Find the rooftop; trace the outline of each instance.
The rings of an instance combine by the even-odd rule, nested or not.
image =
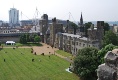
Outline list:
[[[66,33],[61,33],[64,35],[73,37],[78,38],[84,40],[86,40],[87,42],[88,38],[84,37],[82,37],[79,35],[70,34]]]

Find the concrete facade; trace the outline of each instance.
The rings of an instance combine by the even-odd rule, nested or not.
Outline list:
[[[9,23],[11,27],[13,27],[17,25],[18,23],[19,25],[19,10],[15,9],[16,8],[11,8],[9,11]]]

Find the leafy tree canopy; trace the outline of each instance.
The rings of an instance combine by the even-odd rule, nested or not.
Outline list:
[[[35,36],[34,41],[36,42],[40,42],[40,38],[37,34],[37,36]]]
[[[73,66],[74,70],[75,73],[79,75],[82,79],[87,80],[96,80],[97,76],[96,71],[95,71],[98,67],[99,64],[98,61],[99,63],[97,53],[98,53],[98,49],[91,47],[86,47],[88,48],[84,48],[79,50],[77,55],[74,60]]]
[[[112,51],[114,49],[118,48],[118,46],[116,46],[112,44],[109,44],[105,46],[105,47],[98,51],[98,53],[100,64],[104,63],[104,57],[108,51]]]
[[[88,29],[91,27],[92,23],[93,22],[87,22],[89,23],[85,23],[85,30],[84,28],[85,32],[85,36],[88,37]]]
[[[118,36],[114,33],[111,31],[106,31],[103,39],[103,47],[109,44],[118,45]]]
[[[110,29],[110,27],[108,23],[104,23],[104,32],[111,30]]]
[[[76,31],[78,28],[77,24],[73,23],[75,22],[70,22],[70,24],[72,27],[74,31],[74,34],[76,34]]]
[[[28,42],[39,42],[40,41],[40,37],[36,34],[22,34],[20,37],[20,43],[25,44]]]

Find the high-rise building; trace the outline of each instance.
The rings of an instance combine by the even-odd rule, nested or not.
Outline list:
[[[12,27],[14,27],[19,24],[19,10],[18,10],[14,8],[10,8],[9,13],[9,25]]]

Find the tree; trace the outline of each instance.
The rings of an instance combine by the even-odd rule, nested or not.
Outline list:
[[[40,42],[40,38],[37,34],[37,36],[35,36],[34,41],[36,42]]]
[[[28,42],[39,42],[40,41],[40,37],[36,34],[30,34],[32,35],[26,34],[22,34],[20,37],[20,43],[25,44]]]
[[[118,36],[114,33],[111,31],[106,31],[104,36],[102,46],[104,47],[109,44],[118,45]]]
[[[78,27],[75,23],[71,22],[70,23],[70,24],[73,28],[74,30],[74,34],[76,34],[76,29],[77,31]]]
[[[20,37],[20,43],[25,44],[27,43],[26,39],[26,35],[24,34],[23,33]]]
[[[32,42],[34,42],[34,36],[31,34],[29,37],[29,41]]]
[[[88,29],[91,27],[92,23],[93,22],[87,22],[89,23],[85,23],[85,30],[84,28],[85,32],[85,36],[88,37]]]
[[[108,23],[104,23],[104,35],[105,33],[105,32],[110,30],[110,27]]]
[[[84,80],[96,80],[97,76],[96,71],[95,71],[98,67],[99,63],[97,54],[98,52],[99,51],[95,48],[91,47],[86,47],[88,48],[84,48],[79,50],[77,55],[74,59],[73,65],[74,71],[77,75],[78,75]]]
[[[30,42],[30,36],[27,32],[26,37],[26,41],[29,42]]]
[[[98,51],[98,53],[100,64],[104,63],[104,57],[108,51],[112,51],[113,49],[118,48],[118,46],[116,46],[112,44],[109,44],[105,46],[105,47]]]
[[[0,47],[2,43],[1,42],[0,40]]]

